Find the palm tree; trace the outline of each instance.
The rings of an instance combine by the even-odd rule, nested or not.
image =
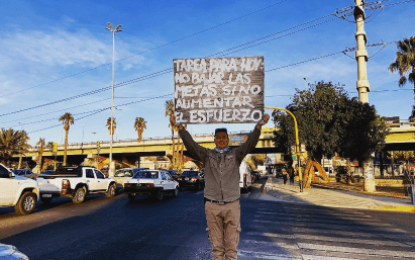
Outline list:
[[[136,117],[134,125],[134,129],[137,131],[138,135],[138,140],[139,142],[142,141],[142,135],[144,131],[145,128],[146,130],[146,123],[147,123],[143,117]]]
[[[9,160],[13,154],[17,154],[19,150],[19,144],[21,136],[21,135],[20,131],[13,130],[12,128],[7,129],[3,128],[1,128],[0,133],[0,155],[7,166],[9,164]]]
[[[116,123],[117,125],[115,118],[113,118],[113,131],[111,131],[111,118],[110,116],[107,120],[106,127],[107,127],[109,131],[111,136],[113,136],[114,132],[116,129]]]
[[[68,137],[68,133],[70,128],[71,127],[69,126],[74,124],[74,118],[71,113],[67,112],[59,118],[59,121],[63,121],[62,122],[64,126],[63,128],[65,131],[65,135],[64,152],[63,165],[66,166],[67,156],[67,151]]]
[[[28,144],[28,140],[30,140],[30,139],[26,131],[22,130],[21,132],[20,130],[20,138],[18,146],[19,146],[19,154],[20,154],[19,158],[18,169],[22,168],[21,167],[23,154],[28,151],[29,147],[30,148],[32,147]]]
[[[173,100],[169,100],[165,102],[165,116],[167,116],[169,117],[174,114],[174,104]],[[175,140],[174,135],[175,127],[170,124],[172,123],[169,123],[169,127],[171,128],[172,138],[172,163],[174,167],[175,165],[175,158],[176,160],[175,151]]]
[[[389,69],[392,73],[397,71],[401,77],[398,82],[399,87],[403,87],[408,81],[414,85],[414,102],[415,100],[415,37],[411,37],[408,39],[403,39],[402,41],[398,41],[397,46],[398,46],[398,50],[396,54],[396,57],[394,62],[390,64]],[[415,105],[413,105],[413,109],[409,120],[415,119]]]
[[[43,138],[39,138],[39,140],[36,144],[38,147],[39,158],[38,161],[39,169],[39,173],[41,173],[42,169],[42,158],[44,150],[45,144],[45,139]]]

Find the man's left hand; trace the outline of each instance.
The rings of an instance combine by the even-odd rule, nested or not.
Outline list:
[[[259,129],[268,122],[269,118],[270,118],[269,114],[264,114],[263,120],[262,121],[257,123],[257,128]]]

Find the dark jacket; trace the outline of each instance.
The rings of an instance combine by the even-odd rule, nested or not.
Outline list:
[[[187,150],[197,159],[203,162],[205,166],[205,197],[212,200],[229,202],[227,201],[234,201],[240,197],[239,179],[239,166],[246,155],[254,149],[258,141],[260,134],[260,130],[255,127],[245,144],[235,149],[222,153],[220,153],[213,149],[204,148],[196,143],[188,132],[184,129],[179,131],[180,135]]]

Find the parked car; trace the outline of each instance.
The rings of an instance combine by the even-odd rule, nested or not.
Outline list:
[[[132,178],[126,180],[124,184],[124,192],[128,193],[128,197],[130,201],[133,201],[137,195],[150,195],[157,200],[160,201],[163,199],[165,193],[172,193],[173,197],[177,197],[179,189],[179,183],[174,180],[166,171],[158,170],[146,170],[142,171],[138,171]]]
[[[108,197],[114,197],[116,192],[116,184],[114,179],[105,177],[103,173],[93,167],[87,166],[81,166],[77,167],[62,167],[52,174],[40,174],[37,179],[40,191],[40,198],[43,203],[50,203],[54,197],[70,197],[74,203],[82,203],[87,195],[92,194],[104,194]]]
[[[23,177],[16,175],[6,167],[0,163],[0,207],[14,207],[16,213],[24,215],[29,214],[33,212],[36,206],[39,195],[39,190],[37,182],[34,180]]]
[[[177,181],[177,178],[181,175],[179,174],[178,174],[176,170],[166,170],[175,181]]]
[[[124,184],[126,180],[131,178],[139,171],[146,170],[146,168],[124,168],[117,170],[114,174],[114,178],[116,182],[116,188],[119,189],[124,189]]]
[[[37,175],[38,174],[33,173],[31,170],[27,169],[15,169],[17,170],[12,170],[12,172],[16,175],[20,175],[18,176],[34,179],[36,179]]]
[[[198,172],[199,171],[188,170],[190,171],[184,171],[177,179],[178,183],[179,181],[180,188],[189,187],[195,188],[195,189],[199,190],[203,189],[205,185],[205,181],[204,176],[203,174]]]
[[[29,260],[29,259],[26,255],[19,251],[16,247],[12,245],[8,245],[0,243],[0,259],[15,260]]]

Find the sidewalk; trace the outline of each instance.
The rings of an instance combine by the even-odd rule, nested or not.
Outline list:
[[[332,187],[328,184],[320,185],[315,185],[310,189],[306,189],[302,192],[300,192],[298,181],[294,185],[290,185],[289,180],[285,186],[282,178],[269,177],[263,189],[264,192],[260,199],[303,204],[311,204],[320,206],[365,209],[391,210],[402,211],[415,212],[415,206],[411,205],[411,201],[405,198],[392,197],[388,196],[382,196],[365,193],[361,190],[355,188],[353,189],[348,188],[346,191],[344,187],[338,186]]]

